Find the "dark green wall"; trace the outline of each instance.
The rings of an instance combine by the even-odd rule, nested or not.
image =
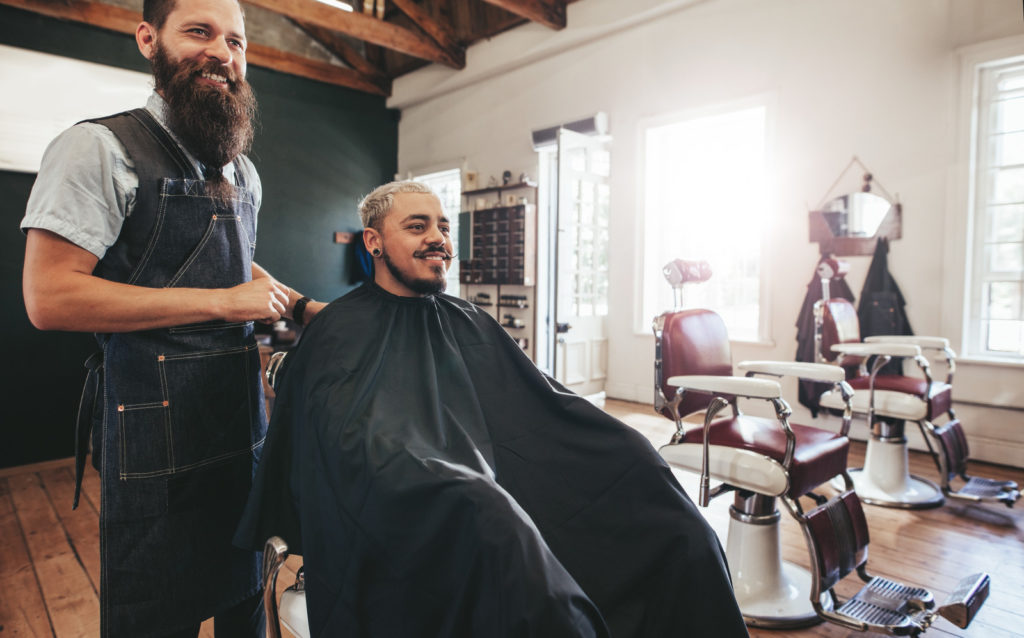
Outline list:
[[[332,300],[351,289],[347,264],[349,246],[333,244],[333,232],[360,229],[356,207],[359,198],[377,185],[391,179],[397,169],[397,112],[386,109],[384,99],[251,66],[247,74],[260,102],[260,124],[251,157],[260,173],[264,191],[255,259],[281,281],[317,299]],[[4,333],[0,386],[4,398],[0,419],[0,468],[67,456],[73,454],[73,423],[84,374],[82,363],[94,344],[90,335],[36,331],[27,319],[20,285],[25,241],[18,227],[35,175],[0,171],[0,213],[4,222],[0,232],[0,293],[4,302],[0,311]],[[148,64],[139,53],[132,37],[73,23],[63,22],[0,6],[0,43],[140,71],[148,71]]]

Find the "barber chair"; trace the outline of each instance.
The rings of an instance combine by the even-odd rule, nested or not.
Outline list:
[[[264,550],[263,562],[264,592],[264,606],[266,618],[266,638],[282,638],[282,627],[288,630],[296,638],[309,638],[311,634],[309,629],[304,586],[304,575],[301,567],[297,573],[296,581],[281,593],[279,603],[277,599],[277,581],[280,570],[288,556],[287,544],[279,537],[275,536],[267,540]]]
[[[264,547],[262,571],[264,586],[264,606],[266,618],[266,638],[282,638],[282,627],[288,630],[296,638],[310,638],[306,604],[304,575],[301,567],[297,572],[295,582],[286,588],[281,594],[278,603],[277,585],[279,573],[288,556],[288,547],[285,541],[276,535],[267,540]],[[275,352],[269,359],[266,370],[266,377],[271,388],[276,388],[277,375],[286,355],[286,352]]]
[[[946,338],[921,336],[873,336],[861,341],[857,313],[849,300],[829,297],[829,283],[845,275],[844,264],[825,257],[817,266],[823,289],[823,299],[815,304],[815,353],[820,362],[835,362],[846,370],[847,382],[855,391],[853,411],[867,418],[871,433],[867,446],[864,467],[850,470],[859,497],[866,503],[899,508],[924,508],[941,506],[945,497],[971,502],[1000,502],[1011,508],[1021,494],[1014,481],[998,481],[966,474],[969,452],[965,432],[952,407],[952,382],[955,369],[955,355]],[[905,428],[906,421],[916,422],[939,472],[941,485],[909,473],[908,450]],[[882,368],[892,360],[900,362],[911,359],[917,367],[917,376],[886,373]],[[820,406],[831,409],[844,410],[843,396],[831,390],[820,396]],[[947,369],[945,381],[937,381],[932,378],[929,356],[942,361]]]
[[[826,364],[759,361],[737,364],[746,377],[733,377],[728,338],[722,318],[709,310],[676,310],[656,317],[655,409],[676,422],[676,434],[659,452],[671,465],[700,474],[699,504],[706,507],[711,498],[733,491],[726,551],[739,607],[748,625],[775,628],[799,628],[825,620],[853,629],[899,635],[917,635],[926,629],[938,613],[965,628],[988,595],[988,575],[968,576],[947,604],[936,609],[932,595],[925,590],[871,575],[866,570],[868,534],[865,518],[846,467],[853,394],[840,367]],[[847,404],[840,433],[788,423],[791,410],[782,396],[778,381],[753,376],[792,376],[830,384]],[[810,555],[811,570],[781,560],[778,499],[802,527]],[[709,269],[676,260],[663,270],[673,287],[678,305],[683,284],[708,279]],[[841,598],[835,586],[855,568],[866,584],[850,599]],[[774,419],[742,414],[737,399],[768,402]],[[844,488],[830,498],[812,492],[838,475]],[[805,513],[801,497],[810,497],[815,506]],[[720,411],[729,406],[732,414],[719,418]],[[711,478],[721,483],[711,487]]]

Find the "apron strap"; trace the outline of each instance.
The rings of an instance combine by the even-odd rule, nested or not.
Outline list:
[[[80,399],[76,421],[75,436],[75,487],[73,505],[73,509],[77,509],[79,502],[82,482],[93,422],[93,416],[100,385],[99,381],[103,366],[103,351],[97,351],[88,357],[84,364],[87,370],[87,375]],[[101,451],[93,450],[94,455]]]

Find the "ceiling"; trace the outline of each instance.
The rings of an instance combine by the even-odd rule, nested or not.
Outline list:
[[[566,27],[566,5],[575,0],[342,0],[354,8],[350,11],[338,7],[338,0],[243,0],[249,43],[246,56],[249,64],[382,96],[391,96],[391,80],[434,62],[458,70],[464,69],[467,46],[533,21],[555,31]],[[81,22],[122,33],[134,34],[141,17],[142,0],[0,0],[2,4],[65,20]]]

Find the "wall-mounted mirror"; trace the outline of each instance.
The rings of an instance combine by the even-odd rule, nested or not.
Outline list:
[[[865,255],[873,253],[877,239],[883,236],[891,240],[901,238],[901,205],[889,197],[872,192],[873,187],[886,193],[873,179],[872,174],[865,169],[861,190],[826,199],[816,210],[810,212],[809,227],[809,240],[820,243],[820,253],[840,256]],[[855,157],[838,181],[854,163],[864,165]]]

